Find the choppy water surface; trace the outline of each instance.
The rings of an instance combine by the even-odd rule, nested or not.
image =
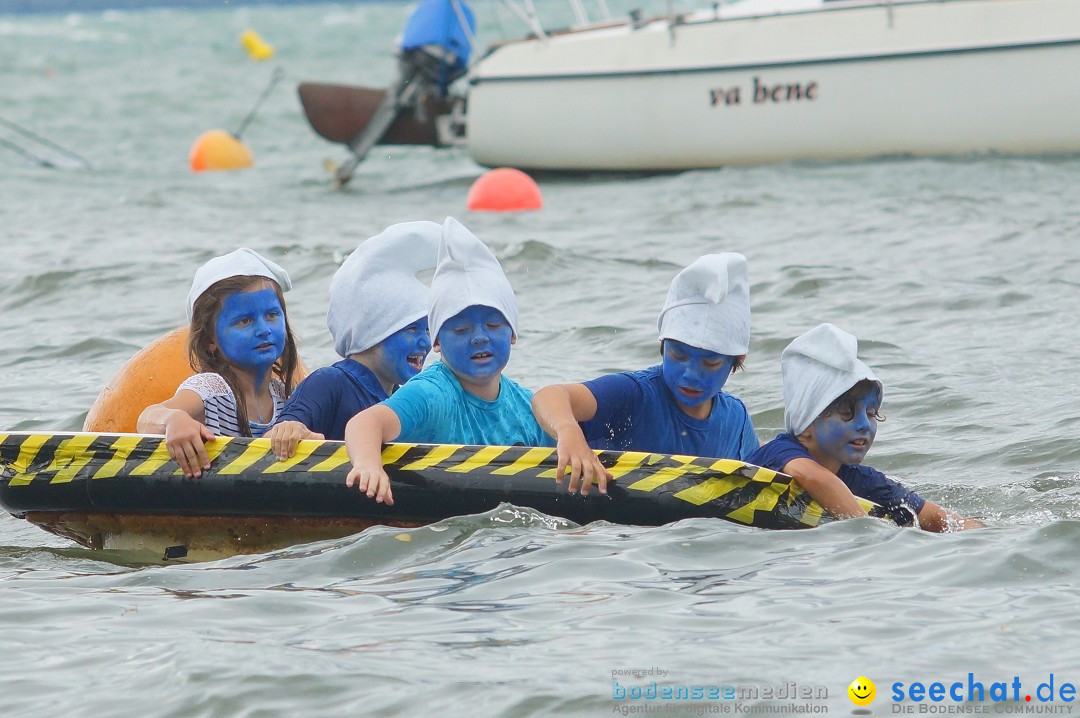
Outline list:
[[[824,320],[853,331],[886,387],[886,416],[868,460],[938,502],[987,519],[990,529],[937,537],[864,519],[802,532],[765,532],[702,519],[654,529],[605,525],[579,527],[514,507],[412,531],[376,529],[351,538],[207,564],[143,566],[122,555],[85,551],[10,516],[0,515],[4,669],[0,703],[4,716],[529,715],[605,715],[624,706],[717,710],[756,701],[617,701],[613,689],[646,684],[826,688],[828,696],[811,704],[848,714],[847,684],[864,674],[879,686],[874,711],[887,715],[892,682],[1022,681],[1027,693],[1049,677],[1080,684],[1077,599],[1080,540],[1080,350],[1075,327],[1080,308],[1080,212],[1075,201],[1080,159],[977,158],[729,169],[647,177],[541,178],[545,210],[506,216],[467,213],[464,195],[481,170],[460,152],[396,148],[378,153],[344,193],[330,190],[321,160],[342,155],[307,129],[293,90],[300,79],[380,85],[393,69],[389,47],[408,9],[378,4],[0,18],[0,114],[77,150],[95,163],[91,171],[39,150],[64,168],[44,170],[0,148],[0,227],[4,273],[0,296],[0,428],[75,430],[103,383],[137,348],[181,322],[191,272],[214,254],[246,244],[282,262],[295,278],[288,308],[310,367],[335,359],[323,321],[329,276],[355,244],[396,221],[457,216],[494,247],[519,294],[522,332],[508,373],[530,387],[648,365],[656,360],[655,319],[672,275],[703,252],[734,250],[749,257],[754,332],[748,366],[728,386],[747,402],[763,440],[783,427],[778,354],[792,337]],[[287,76],[246,133],[257,167],[238,174],[191,175],[185,158],[195,136],[212,127],[234,128],[269,79],[273,66],[248,63],[235,39],[248,26],[276,45]],[[39,151],[15,134],[0,136]]]

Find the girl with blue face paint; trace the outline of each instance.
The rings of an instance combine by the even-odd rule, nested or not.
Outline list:
[[[824,324],[797,338],[783,352],[781,359],[783,369],[786,431],[762,447],[750,457],[748,462],[791,475],[827,510],[840,517],[865,516],[866,512],[855,498],[859,497],[878,503],[898,525],[917,523],[924,530],[941,532],[983,526],[979,521],[962,517],[927,500],[876,470],[862,464],[876,437],[883,394],[882,386],[868,366],[857,358],[857,342],[853,336],[830,324]]]
[[[516,340],[517,308],[512,289],[493,253],[452,217],[443,224],[438,265],[433,279],[429,324],[435,336],[434,349],[442,358],[428,367],[382,403],[361,412],[348,422],[344,438],[353,466],[345,482],[378,501],[393,504],[393,495],[381,459],[382,444],[392,441],[457,444],[551,446],[551,439],[538,427],[530,408],[531,393],[502,374]]]
[[[276,264],[245,248],[207,262],[197,273],[187,305],[191,322],[188,344],[191,365],[198,373],[183,382],[171,399],[144,409],[137,422],[138,432],[164,434],[168,451],[186,476],[198,476],[211,465],[204,444],[218,436],[262,436],[282,408],[299,365],[295,342],[287,321],[282,289],[292,288],[287,273]]]
[[[442,227],[432,222],[419,221],[396,224],[360,244],[336,272],[330,285],[327,323],[341,361],[313,372],[298,386],[267,436],[271,439],[272,449],[280,460],[293,455],[300,440],[322,438],[344,440],[346,423],[356,414],[384,400],[421,371],[431,348],[427,316],[431,290],[417,279],[417,273],[435,267]]]
[[[537,392],[531,404],[540,426],[557,438],[559,480],[569,470],[569,490],[587,494],[594,480],[603,494],[611,474],[598,461],[595,449],[630,450],[745,460],[759,446],[747,409],[739,399],[723,391],[730,376],[743,365],[749,342],[749,287],[745,258],[735,253],[702,256],[674,278],[658,322],[661,344],[662,364],[644,370],[607,375],[588,382],[548,386]]]

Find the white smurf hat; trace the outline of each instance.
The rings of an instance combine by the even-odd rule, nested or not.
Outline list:
[[[517,332],[518,312],[513,290],[498,260],[488,247],[453,217],[448,217],[443,224],[438,263],[432,282],[432,299],[429,315],[429,327],[433,340],[445,321],[471,306],[480,305],[494,308],[502,312],[516,337]]]
[[[327,325],[334,339],[336,352],[342,357],[361,352],[376,345],[392,334],[427,315],[430,301],[430,290],[417,277],[418,272],[436,266],[441,232],[441,226],[428,220],[394,224],[380,234],[361,243],[336,272],[330,284]]]
[[[293,288],[288,274],[282,267],[249,248],[240,248],[228,254],[213,258],[203,265],[196,271],[187,300],[187,318],[191,319],[195,302],[212,285],[227,278],[239,276],[253,276],[264,277],[277,283],[283,293]]]
[[[745,256],[737,253],[722,253],[703,256],[681,271],[672,281],[664,307],[659,316],[658,327],[661,340],[672,339],[701,349],[732,356],[739,356],[748,353],[750,329],[749,283]]]
[[[857,338],[829,323],[824,323],[794,339],[781,354],[786,431],[793,436],[798,436],[835,400],[863,379],[878,381],[871,369],[857,357]]]

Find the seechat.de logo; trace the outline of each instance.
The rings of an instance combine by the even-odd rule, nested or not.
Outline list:
[[[864,676],[860,676],[851,683],[848,688],[848,695],[851,701],[857,706],[864,707],[872,703],[876,695],[876,686],[872,681]]]

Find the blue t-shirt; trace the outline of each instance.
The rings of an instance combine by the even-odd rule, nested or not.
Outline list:
[[[290,420],[300,422],[313,431],[323,434],[327,440],[344,440],[345,425],[357,413],[386,399],[386,394],[374,373],[364,365],[352,359],[344,359],[329,367],[320,368],[304,379],[292,393],[275,423]]]
[[[918,514],[925,505],[926,500],[900,483],[889,478],[879,471],[865,465],[842,465],[837,475],[854,495],[874,502],[885,508],[896,523],[903,526],[911,525],[915,522],[913,514]],[[748,459],[749,463],[782,472],[788,462],[800,458],[815,460],[808,450],[791,435],[784,432],[763,446]]]
[[[662,366],[658,365],[645,370],[608,375],[583,383],[597,400],[597,412],[593,419],[580,424],[590,447],[598,449],[630,450],[744,460],[760,446],[747,410],[741,400],[722,391],[715,399],[710,415],[705,419],[693,418],[680,409],[663,379]]]
[[[436,362],[411,379],[384,402],[400,418],[401,432],[397,440],[404,442],[509,446],[517,444],[528,446],[554,446],[554,441],[538,426],[531,409],[531,392],[504,376],[500,376],[500,391],[497,400],[488,401],[467,392],[450,369],[443,362]]]

